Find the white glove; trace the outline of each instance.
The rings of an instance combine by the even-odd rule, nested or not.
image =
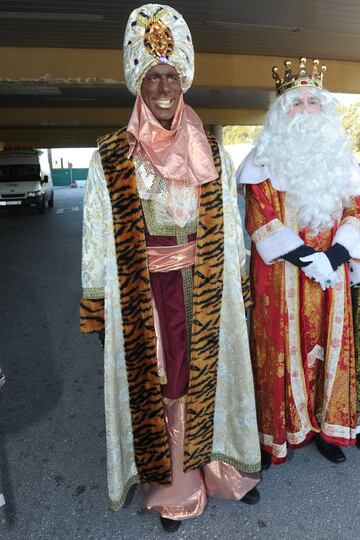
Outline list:
[[[304,257],[300,257],[300,260],[304,262],[309,262],[312,263],[300,269],[307,275],[307,277],[315,279],[319,283],[328,279],[330,275],[334,272],[330,262],[328,258],[325,253],[321,252],[317,252],[310,255]]]
[[[335,287],[337,283],[339,283],[340,280],[335,270],[330,276],[328,276],[326,280],[322,281],[319,282],[323,290],[325,290],[331,287],[331,288]]]

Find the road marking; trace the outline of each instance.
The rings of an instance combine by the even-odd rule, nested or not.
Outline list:
[[[60,214],[72,212],[79,211],[79,207],[77,206],[69,208],[61,208],[56,210],[56,214]]]
[[[0,507],[4,506],[6,504],[5,499],[3,494],[0,494]]]

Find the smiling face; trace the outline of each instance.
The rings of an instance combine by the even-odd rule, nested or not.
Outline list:
[[[321,111],[321,105],[320,101],[314,94],[310,92],[305,88],[297,90],[297,96],[295,97],[287,114],[291,119],[299,113],[306,112],[310,114],[319,114]]]
[[[164,128],[170,130],[173,118],[177,108],[182,92],[180,78],[177,72],[173,66],[163,64],[159,64],[151,68],[146,74],[142,82],[141,89],[141,95],[146,105]]]

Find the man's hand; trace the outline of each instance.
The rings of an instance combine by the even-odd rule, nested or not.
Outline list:
[[[326,281],[334,272],[331,264],[329,259],[324,252],[318,252],[304,257],[300,257],[300,260],[304,262],[311,263],[306,266],[301,268],[304,273],[310,278],[320,283]]]
[[[335,287],[336,285],[340,280],[336,272],[334,270],[333,272],[326,280],[322,281],[319,282],[323,290],[327,290],[326,289]]]
[[[338,282],[339,282],[339,278],[337,274],[333,269],[329,259],[324,252],[319,252],[300,258],[303,262],[311,263],[305,266],[300,269],[310,278],[318,282],[323,290],[335,287]]]

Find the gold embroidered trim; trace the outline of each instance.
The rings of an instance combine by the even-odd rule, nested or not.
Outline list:
[[[190,361],[191,353],[191,341],[192,329],[193,307],[193,276],[192,267],[188,267],[181,270],[182,274],[183,286],[184,301],[185,309],[186,325],[187,345],[187,355],[188,361]]]
[[[252,236],[252,240],[256,243],[269,237],[282,228],[283,228],[283,225],[279,219],[276,218],[256,230]]]
[[[184,302],[185,310],[186,326],[187,344],[187,355],[188,361],[190,361],[191,349],[192,320],[193,316],[193,274],[192,267],[188,267],[181,270],[182,275],[183,287]],[[177,234],[177,245],[186,244],[188,241],[187,235],[181,234]]]
[[[198,219],[188,222],[183,228],[175,224],[173,225],[167,225],[158,223],[156,217],[154,205],[156,203],[152,200],[142,199],[141,200],[144,216],[148,230],[151,235],[162,236],[179,236],[197,233]]]
[[[246,464],[241,461],[234,459],[236,458],[229,457],[221,453],[212,453],[209,461],[219,461],[227,464],[232,466],[238,470],[244,472],[251,473],[255,473],[261,471],[261,462],[254,464]]]
[[[298,415],[301,425],[300,432],[305,434],[312,430],[312,424],[306,404],[308,401],[307,388],[304,376],[304,370],[302,364],[301,345],[299,316],[299,270],[295,265],[285,262],[285,301],[287,306],[288,316],[288,333],[287,338],[289,345],[289,370],[292,393],[296,414]],[[295,212],[286,204],[285,211],[285,225],[297,233],[296,224],[296,219]],[[287,456],[287,447],[285,442],[285,448],[283,457]],[[275,444],[272,440],[271,445],[274,453]],[[294,375],[298,372],[298,376]]]
[[[360,425],[360,290],[359,292],[360,286],[358,285],[352,287],[351,292],[352,306],[353,320],[354,336],[355,356],[356,378],[356,384],[357,392],[356,390],[357,400],[357,425]]]
[[[182,396],[182,397],[175,399],[166,398],[164,395],[163,400],[163,401],[166,406],[173,406],[174,404],[181,403],[186,403],[187,399],[187,395]]]
[[[122,508],[126,500],[126,498],[128,494],[128,492],[133,485],[136,484],[140,483],[140,480],[138,475],[133,475],[135,476],[130,477],[126,483],[124,487],[122,495],[120,499],[116,500],[112,500],[110,499],[109,503],[109,507],[113,512],[118,511]]]
[[[350,225],[354,228],[356,229],[356,231],[360,233],[360,221],[359,219],[354,217],[355,216],[348,216],[341,221],[341,225],[345,224],[349,224]]]
[[[84,288],[83,291],[83,299],[104,299],[104,289],[103,287],[99,287],[97,288]]]

